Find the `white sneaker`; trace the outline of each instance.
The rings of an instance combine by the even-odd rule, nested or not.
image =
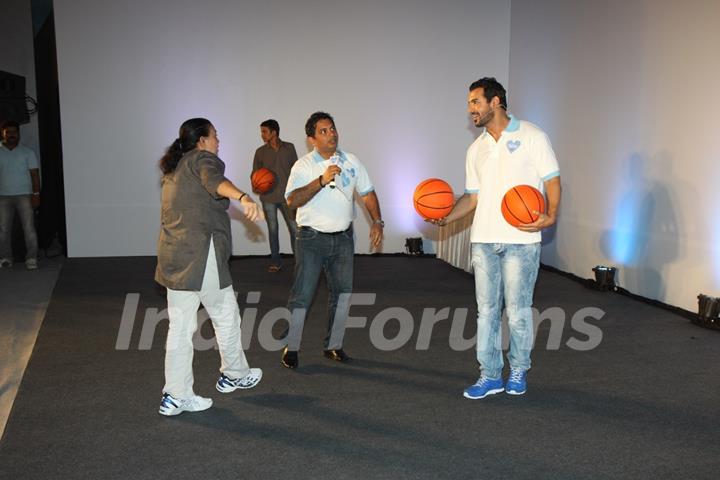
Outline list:
[[[12,260],[5,258],[0,258],[0,268],[8,268],[12,267],[13,263]]]
[[[159,413],[166,416],[174,416],[186,411],[189,412],[195,412],[207,410],[211,407],[213,403],[212,399],[194,395],[187,399],[176,399],[166,392],[162,397]]]
[[[27,259],[25,262],[26,268],[29,270],[33,270],[38,268],[37,259],[30,258],[32,259]]]
[[[244,377],[237,379],[232,379],[223,374],[221,375],[216,384],[216,389],[223,393],[229,393],[234,391],[237,389],[249,389],[255,387],[260,381],[262,377],[262,370],[258,368],[251,368],[249,373]]]

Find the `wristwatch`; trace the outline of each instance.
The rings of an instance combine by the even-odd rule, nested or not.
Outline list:
[[[372,223],[377,224],[384,228],[385,224],[385,222],[381,219],[377,219]]]

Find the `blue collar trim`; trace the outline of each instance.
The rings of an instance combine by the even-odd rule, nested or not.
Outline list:
[[[315,148],[312,153],[313,160],[317,163],[320,163],[326,160],[326,159],[321,156]],[[343,163],[348,160],[347,159],[346,154],[342,151],[338,149],[336,152],[341,159],[341,163]]]
[[[517,119],[511,114],[508,116],[510,117],[510,121],[508,125],[504,131],[510,133],[512,133],[518,131],[520,127],[520,121]]]

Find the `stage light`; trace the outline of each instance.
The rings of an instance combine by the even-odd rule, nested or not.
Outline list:
[[[693,323],[709,328],[720,329],[720,299],[702,294],[698,295],[698,313],[697,320]]]
[[[407,238],[405,244],[406,254],[411,255],[419,256],[424,254],[422,238],[418,237],[414,238]]]
[[[616,268],[598,265],[592,269],[595,275],[595,286],[599,291],[615,290],[615,278]]]

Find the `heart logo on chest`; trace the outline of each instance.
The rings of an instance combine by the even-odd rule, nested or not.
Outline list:
[[[513,141],[508,141],[507,144],[506,143],[509,152],[512,153],[520,147],[521,143],[521,141],[517,140],[511,140]]]

